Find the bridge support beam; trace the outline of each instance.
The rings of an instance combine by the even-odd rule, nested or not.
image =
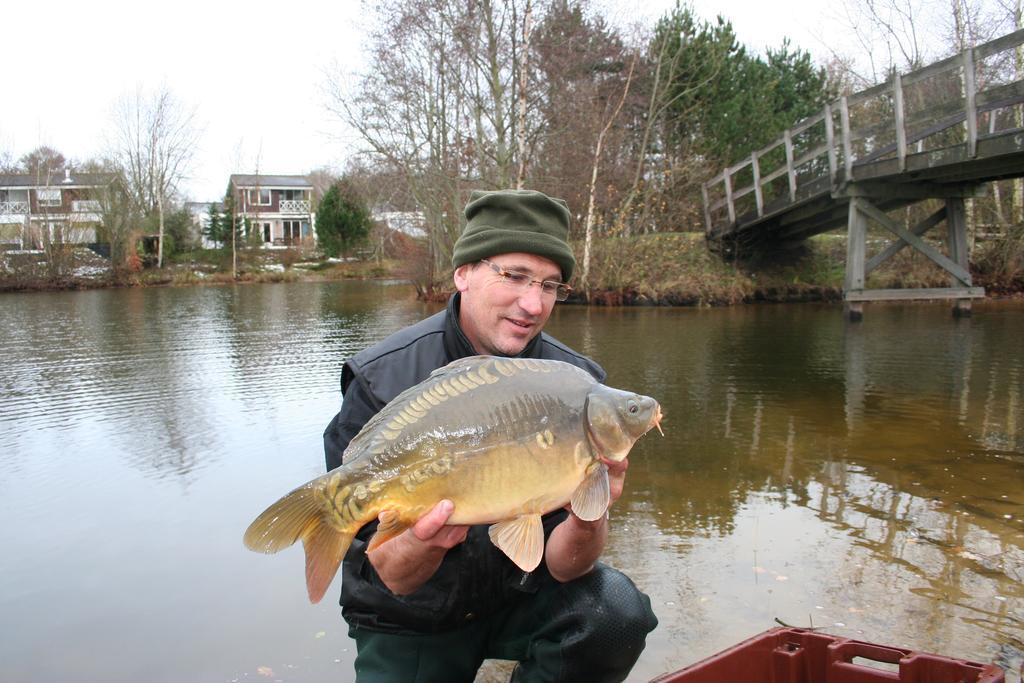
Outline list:
[[[849,199],[847,257],[844,285],[844,314],[851,320],[860,320],[863,316],[862,302],[922,299],[954,299],[953,313],[957,316],[970,315],[972,299],[984,297],[984,288],[973,287],[968,262],[966,209],[963,196],[946,196],[944,207],[921,221],[909,231],[896,223],[872,203],[871,198],[853,192]],[[950,286],[946,288],[914,289],[865,289],[866,277],[876,268],[907,246],[926,256],[950,275]],[[867,227],[869,218],[894,234],[895,240],[868,261],[866,254]],[[944,255],[920,237],[944,220],[947,225],[948,256]]]
[[[863,291],[866,277],[865,261],[866,251],[867,217],[860,209],[857,198],[851,198],[848,211],[848,232],[846,266],[844,286],[844,314],[850,321],[860,321],[863,317],[863,304],[859,301],[851,301],[845,298],[846,293],[853,291]]]
[[[968,273],[968,280],[966,284],[970,287],[968,252],[966,206],[963,198],[955,197],[946,200],[947,222],[947,241],[950,258]],[[954,317],[967,317],[971,315],[971,299],[955,299],[953,313]],[[958,284],[956,276],[952,276],[950,284],[954,287]]]

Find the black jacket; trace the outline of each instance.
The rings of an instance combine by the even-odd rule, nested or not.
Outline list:
[[[472,526],[465,542],[448,551],[438,571],[416,593],[396,597],[384,585],[365,556],[365,547],[376,528],[376,521],[362,528],[344,558],[341,601],[343,615],[350,625],[394,633],[416,634],[449,630],[495,612],[510,603],[536,591],[541,582],[553,581],[543,562],[533,573],[522,573],[489,539],[486,525]],[[452,361],[476,354],[458,324],[459,294],[452,296],[446,310],[399,331],[379,343],[356,354],[344,364],[341,379],[343,406],[324,432],[325,455],[328,471],[340,465],[345,448],[366,422],[400,392],[424,380],[434,370]],[[543,332],[527,345],[520,357],[561,360],[576,365],[603,382],[607,375],[599,365],[569,348]],[[543,517],[546,536],[566,517],[561,509]]]

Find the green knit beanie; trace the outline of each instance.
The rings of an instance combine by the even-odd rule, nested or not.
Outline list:
[[[570,213],[564,200],[552,198],[538,191],[520,190],[473,191],[465,209],[466,227],[454,245],[452,261],[454,268],[502,253],[521,252],[549,258],[561,268],[563,281],[568,282],[574,272],[575,258],[567,242]]]

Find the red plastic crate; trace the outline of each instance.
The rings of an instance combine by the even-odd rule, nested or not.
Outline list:
[[[1005,683],[1003,670],[995,666],[838,637],[796,628],[775,628],[751,638],[695,664],[654,679],[653,683],[871,683],[890,681],[905,683]],[[872,666],[870,662],[889,664],[893,670]]]

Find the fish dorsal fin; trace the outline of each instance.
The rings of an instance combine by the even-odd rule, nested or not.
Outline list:
[[[496,383],[501,375],[494,371],[502,369],[502,374],[509,375],[512,361],[491,356],[471,356],[454,361],[433,371],[426,379],[400,393],[370,419],[350,442],[343,455],[343,464],[349,464],[368,454],[377,454],[387,449],[390,441],[400,438],[406,428],[425,416],[431,409],[453,397],[481,385]]]
[[[385,542],[397,536],[402,533],[412,525],[402,518],[397,512],[390,510],[385,510],[379,516],[379,523],[376,532],[370,540],[367,549],[368,552],[374,550]]]
[[[464,371],[495,361],[495,356],[479,355],[458,359],[432,371],[428,377],[433,378],[442,375]]]
[[[600,518],[608,508],[610,501],[610,487],[607,468],[602,462],[595,462],[588,467],[586,475],[574,492],[571,498],[571,505],[573,513],[583,521],[594,521]]]
[[[531,572],[538,566],[543,556],[544,546],[544,537],[542,521],[540,514],[528,514],[493,524],[489,529],[489,535],[493,543],[499,548],[521,569],[526,572]]]

